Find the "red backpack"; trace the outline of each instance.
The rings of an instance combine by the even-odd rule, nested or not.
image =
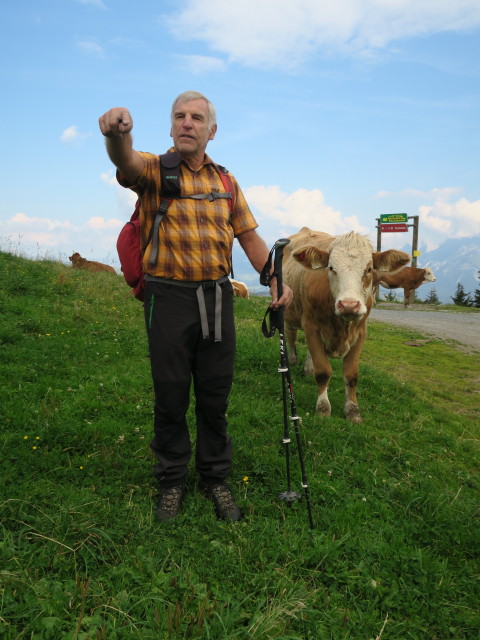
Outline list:
[[[147,246],[155,235],[154,241],[155,256],[158,249],[158,228],[170,204],[174,198],[214,199],[221,198],[227,198],[231,212],[233,208],[233,185],[230,177],[226,169],[220,165],[214,165],[227,193],[212,192],[207,194],[196,194],[192,196],[182,196],[180,189],[180,160],[176,151],[160,156],[161,165],[169,171],[162,171],[161,196],[160,206],[150,231],[150,235],[147,242]],[[143,303],[145,286],[143,266],[143,252],[141,248],[140,227],[140,203],[137,199],[134,211],[130,219],[121,230],[117,239],[116,247],[125,281],[132,289],[133,295]]]

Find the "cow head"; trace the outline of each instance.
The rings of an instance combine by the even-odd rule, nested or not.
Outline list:
[[[424,270],[425,271],[424,276],[424,282],[434,282],[436,281],[436,277],[434,276],[433,272],[430,267],[425,267]]]
[[[409,262],[410,256],[404,252],[393,250],[382,252],[374,252],[371,242],[364,236],[351,232],[334,239],[326,250],[311,246],[296,249],[291,256],[305,268],[313,270],[318,269],[326,269],[331,293],[334,301],[334,313],[347,321],[360,321],[370,307],[373,298],[372,289],[374,269],[395,270],[400,268]]]
[[[86,262],[86,259],[81,256],[78,252],[74,252],[69,258],[69,259],[72,263],[72,266],[77,267],[81,266],[82,265]]]

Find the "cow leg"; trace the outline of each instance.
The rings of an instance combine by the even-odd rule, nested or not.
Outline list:
[[[362,419],[357,400],[357,386],[359,371],[359,360],[363,342],[363,339],[359,339],[356,344],[352,346],[350,350],[343,360],[342,370],[345,387],[345,397],[344,412],[345,416],[350,422],[357,423],[361,423]]]
[[[290,328],[285,322],[285,334],[287,343],[289,360],[290,364],[298,364],[298,357],[296,349],[297,330]]]
[[[309,376],[313,376],[315,375],[314,371],[314,367],[310,351],[307,350],[307,354],[306,359],[304,365],[304,375],[308,377]]]
[[[408,308],[412,306],[410,301],[412,290],[408,289],[409,288],[404,288],[404,304],[406,308]]]
[[[331,405],[328,396],[328,386],[332,373],[332,369],[317,332],[309,335],[306,331],[305,335],[308,348],[308,353],[304,369],[306,375],[314,374],[318,389],[318,394],[316,406],[316,412],[323,417],[329,417],[331,414]]]

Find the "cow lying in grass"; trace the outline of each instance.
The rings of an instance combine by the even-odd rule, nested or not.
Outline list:
[[[358,423],[362,421],[357,401],[356,393],[359,371],[359,362],[362,346],[367,334],[367,320],[373,301],[373,270],[396,271],[410,261],[410,256],[402,251],[392,250],[376,252],[367,238],[354,232],[336,237],[304,227],[289,238],[291,242],[285,247],[283,265],[283,277],[294,293],[293,303],[285,309],[285,331],[293,365],[298,361],[295,346],[297,333],[300,329],[304,331],[309,353],[304,368],[305,374],[315,376],[318,387],[316,410],[321,416],[331,416],[331,407],[328,395],[328,385],[333,372],[328,358],[343,358],[343,376],[345,387],[344,413],[346,418],[352,422]]]
[[[114,268],[108,265],[94,261],[90,261],[84,258],[77,252],[72,254],[69,259],[72,263],[72,268],[77,268],[84,269],[97,272],[101,271],[105,271],[110,272],[115,274],[116,273]]]
[[[230,279],[233,288],[234,296],[242,298],[249,298],[249,291],[247,286],[245,283]]]

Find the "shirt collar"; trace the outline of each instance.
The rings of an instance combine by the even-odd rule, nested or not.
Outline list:
[[[214,162],[207,153],[205,153],[203,162],[199,170],[200,170],[206,165],[214,165]],[[168,149],[167,153],[171,153],[175,151],[175,149],[172,145],[172,147]],[[187,166],[189,166],[187,162],[181,158],[181,162],[185,164]]]

